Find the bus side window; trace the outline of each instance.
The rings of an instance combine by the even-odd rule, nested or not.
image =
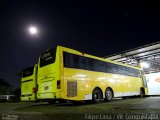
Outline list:
[[[92,71],[94,71],[94,63],[93,59],[88,58],[87,65],[88,63],[88,69]]]
[[[69,58],[67,57],[69,57],[67,53],[65,51],[63,54],[63,61],[64,67],[69,67]]]
[[[120,74],[124,75],[128,75],[128,71],[129,72],[127,67],[119,65],[119,70]]]
[[[74,68],[74,58],[73,54],[69,54],[68,60],[69,62],[69,67]]]
[[[111,66],[111,64],[109,63],[105,63],[106,72],[108,73],[112,73]]]
[[[73,68],[74,66],[73,55],[66,52],[65,53],[64,51],[63,56],[64,67],[69,67]]]
[[[105,70],[105,65],[103,61],[94,60],[94,71],[105,72],[106,68]]]
[[[106,63],[105,65],[106,69],[106,72],[111,73],[118,73],[118,69],[114,64],[110,63]]]
[[[76,60],[78,61],[77,64],[79,69],[85,69],[83,70],[87,69],[87,59],[85,57],[79,56],[75,56],[77,57]]]

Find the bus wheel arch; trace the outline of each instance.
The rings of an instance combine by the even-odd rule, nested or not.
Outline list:
[[[142,86],[140,89],[140,96],[141,98],[144,97],[145,93],[145,90]]]
[[[111,87],[107,87],[105,91],[105,99],[103,99],[107,102],[112,101],[113,97],[114,97],[114,93],[112,88]]]
[[[92,92],[92,101],[95,103],[100,103],[102,98],[103,98],[103,93],[100,87],[95,87]]]

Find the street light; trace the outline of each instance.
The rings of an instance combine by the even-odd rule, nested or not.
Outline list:
[[[140,63],[141,67],[145,68],[149,68],[150,66],[150,64],[146,62],[142,62]]]

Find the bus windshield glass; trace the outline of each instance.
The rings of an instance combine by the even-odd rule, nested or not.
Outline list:
[[[54,48],[50,49],[50,50],[45,52],[41,54],[40,59],[40,67],[42,67],[50,64],[55,62],[56,50],[56,48]]]
[[[33,74],[34,68],[35,67],[29,67],[25,69],[24,69],[22,74],[24,79],[25,76],[26,77],[31,76]]]

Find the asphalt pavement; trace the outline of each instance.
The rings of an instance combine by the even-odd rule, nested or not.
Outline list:
[[[160,96],[155,96],[157,97],[134,98],[124,99],[114,99],[113,101],[109,102],[103,102],[99,104],[87,103],[89,102],[78,105],[75,105],[71,103],[65,103],[49,104],[46,102],[28,102],[8,103],[0,103],[0,119],[5,120],[50,120],[54,119],[54,120],[58,119],[69,120],[76,120],[74,119],[81,120],[99,120],[97,119],[106,120],[160,120]]]

